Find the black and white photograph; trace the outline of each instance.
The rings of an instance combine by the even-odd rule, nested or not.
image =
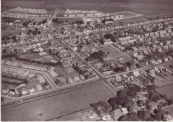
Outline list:
[[[1,121],[92,121],[173,121],[173,0],[1,0]]]

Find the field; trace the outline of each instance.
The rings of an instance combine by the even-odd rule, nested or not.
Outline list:
[[[154,84],[158,86],[159,87],[160,87],[170,84],[172,84],[173,82],[172,78],[173,80],[173,76],[166,72],[166,75],[168,76],[163,76],[166,78],[161,77],[157,75],[155,78],[156,78],[154,82]]]
[[[165,86],[164,86],[156,89],[156,90],[158,93],[164,95],[162,94],[166,94],[167,98],[170,99],[168,98],[173,98],[173,93],[172,95],[173,91],[173,84]]]
[[[2,32],[2,36],[9,36],[9,34],[16,35],[17,35],[21,32],[22,32],[24,31],[13,29],[15,30],[11,30],[11,28],[9,29],[3,30]]]
[[[79,73],[72,68],[64,68],[64,71],[67,73],[66,77],[72,77],[79,76]]]
[[[170,112],[173,117],[173,106],[169,106],[171,107],[167,107],[162,110]]]
[[[50,62],[52,60],[56,60],[56,59],[49,55],[45,55],[47,56],[43,56],[38,58],[33,58],[32,60],[44,62]]]
[[[34,8],[32,7],[39,8],[54,9],[58,7],[67,9],[71,9],[92,10],[96,10],[104,12],[109,12],[111,13],[125,11],[131,11],[135,13],[137,13],[144,14],[148,16],[152,15],[156,15],[158,16],[160,14],[169,15],[171,14],[172,16],[173,6],[172,8],[173,1],[169,0],[126,0],[110,0],[109,2],[105,0],[48,0],[50,1],[44,0],[38,0],[40,1],[34,0],[30,0],[29,2],[26,0],[2,0],[2,11],[8,10],[8,9],[20,6],[30,8],[28,7]]]
[[[128,57],[125,53],[124,53],[120,51],[117,51],[119,50],[115,47],[111,45],[106,45],[104,46],[100,46],[96,47],[97,49],[102,51],[109,57],[114,58],[110,60],[105,61],[108,63],[114,62],[118,62],[119,57],[120,58],[124,58],[124,60],[129,58]]]
[[[48,120],[52,119],[56,117],[61,117],[61,116],[75,112],[89,107],[91,103],[94,103],[100,101],[109,99],[112,95],[106,88],[106,87],[99,83],[95,83],[97,82],[93,83],[92,83],[81,86],[70,91],[66,92],[62,94],[60,93],[56,95],[45,98],[38,100],[20,104],[13,107],[6,108],[2,109],[2,121],[9,121],[11,120],[16,121],[18,120],[23,121],[44,120]]]
[[[28,59],[32,59],[40,57],[41,56],[37,53],[33,54],[28,54],[20,55],[21,58]]]

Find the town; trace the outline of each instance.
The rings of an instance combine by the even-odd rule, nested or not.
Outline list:
[[[172,92],[173,84],[172,80],[173,76],[173,16],[163,17],[149,17],[135,22],[135,18],[145,16],[142,14],[129,11],[125,11],[114,13],[106,13],[95,10],[75,10],[58,8],[53,11],[43,9],[33,8],[18,7],[2,12],[1,27],[2,40],[1,43],[1,74],[2,78],[1,83],[1,108],[3,121],[45,121],[49,120],[54,121],[144,121],[173,121],[173,97]],[[115,21],[125,20],[128,19],[134,19],[133,23],[127,21],[118,23]]]

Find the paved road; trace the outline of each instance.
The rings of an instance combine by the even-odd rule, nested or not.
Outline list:
[[[80,82],[65,86],[61,87],[56,86],[56,85],[49,75],[45,72],[34,70],[24,68],[14,67],[3,65],[2,67],[10,68],[14,69],[18,70],[16,69],[26,70],[37,73],[42,74],[43,74],[46,79],[50,84],[50,85],[54,88],[47,91],[40,92],[36,94],[25,96],[24,96],[20,98],[17,99],[19,100],[24,99],[29,98],[27,99],[32,99],[36,98],[41,95],[43,96],[41,97],[46,97],[49,93],[51,96],[52,91],[53,92],[59,91],[66,90],[77,87],[83,85],[87,85],[85,84],[92,83],[98,81],[99,78],[97,77],[99,76],[86,80]]]
[[[112,92],[116,93],[115,92],[117,91],[112,85],[108,83],[105,77],[98,71],[96,70],[98,69],[96,69],[92,66],[86,61],[77,53],[69,46],[67,45],[62,41],[61,41],[69,50],[76,54],[76,57],[77,55],[79,59],[80,57],[81,61],[82,59],[84,63],[91,68],[92,68],[102,81],[103,81],[110,87],[108,88],[112,88]],[[115,90],[115,91],[114,92],[114,90]]]
[[[56,85],[49,75],[45,72],[35,70],[23,68],[15,67],[3,65],[1,66],[3,67],[19,70],[17,69],[31,71],[32,72],[42,74],[50,84],[54,89],[58,87]]]
[[[93,82],[98,80],[100,78],[98,76],[90,79],[85,80],[80,82],[65,86],[59,87],[56,85],[49,75],[45,72],[35,70],[29,69],[24,68],[14,67],[3,65],[2,67],[10,68],[15,69],[27,70],[33,72],[41,74],[43,74],[46,79],[51,85],[54,89],[63,90],[63,89],[67,89],[73,87],[75,87],[77,85],[81,85]]]

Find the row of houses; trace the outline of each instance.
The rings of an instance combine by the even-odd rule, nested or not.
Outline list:
[[[36,9],[30,8],[26,8],[16,7],[18,8],[14,8],[13,11],[23,11],[29,13],[47,13],[47,10],[45,9]]]
[[[30,13],[23,14],[9,13],[4,13],[3,12],[2,17],[9,17],[20,18],[24,18],[37,17],[50,17],[53,15],[49,14],[28,14]]]

